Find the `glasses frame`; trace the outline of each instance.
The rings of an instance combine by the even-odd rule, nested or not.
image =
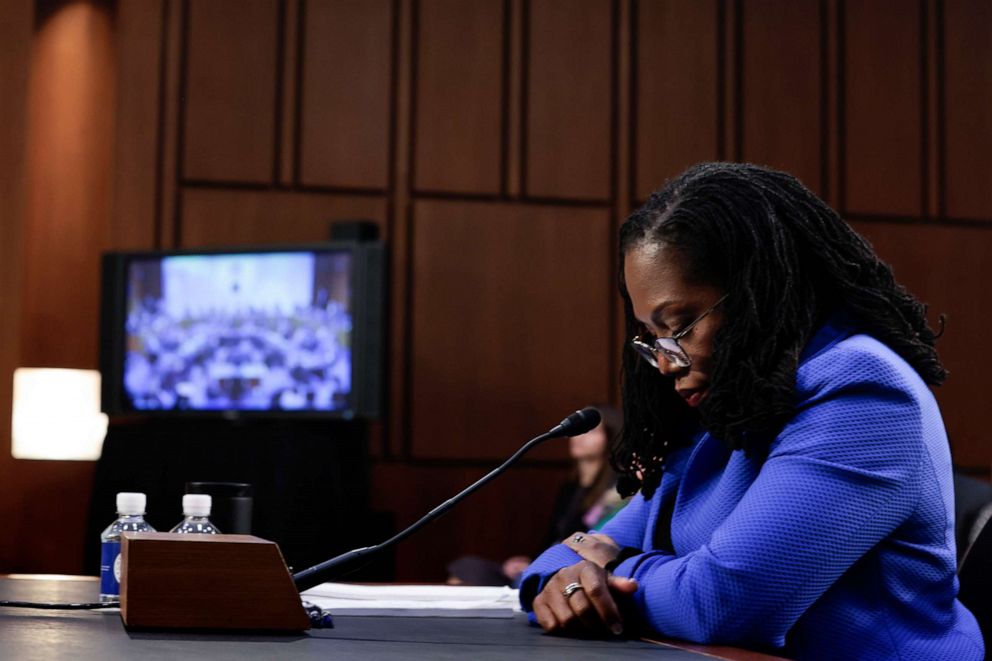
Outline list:
[[[726,300],[729,294],[725,294],[711,306],[681,330],[670,336],[654,338],[653,342],[645,342],[640,334],[631,340],[632,348],[647,362],[655,369],[659,369],[658,354],[663,355],[668,362],[676,367],[684,369],[692,366],[692,359],[678,341],[687,335],[696,325],[710,314],[721,304]]]

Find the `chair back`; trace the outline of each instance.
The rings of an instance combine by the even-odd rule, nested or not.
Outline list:
[[[975,540],[965,554],[959,570],[960,589],[958,598],[975,616],[981,629],[987,646],[992,640],[992,521],[985,524]]]

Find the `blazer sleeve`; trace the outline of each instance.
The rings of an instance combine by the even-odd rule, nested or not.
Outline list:
[[[559,570],[576,563],[582,559],[579,555],[563,544],[559,543],[547,549],[525,570],[520,586],[520,598],[522,606],[529,613],[532,609],[532,601],[540,592],[549,579]],[[621,547],[633,547],[642,548],[644,535],[651,503],[645,500],[641,494],[636,494],[629,503],[598,531],[609,536]]]
[[[925,451],[923,437],[929,425],[924,415],[939,416],[934,405],[922,414],[920,402],[930,393],[907,365],[867,352],[846,352],[841,357],[833,356],[832,378],[819,383],[772,445],[762,470],[729,516],[717,527],[707,543],[681,557],[653,551],[629,558],[617,567],[614,574],[636,579],[640,586],[634,597],[639,612],[654,631],[698,642],[784,646],[786,634],[802,614],[861,557],[911,515],[920,493],[917,477]]]

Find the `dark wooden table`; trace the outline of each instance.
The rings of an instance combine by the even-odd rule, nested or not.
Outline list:
[[[0,608],[0,658],[24,661],[69,658],[80,661],[105,661],[109,659],[140,659],[144,661],[191,658],[232,660],[255,659],[357,659],[368,661],[383,659],[501,659],[536,658],[574,661],[615,658],[663,661],[709,657],[755,661],[775,658],[737,649],[687,645],[675,641],[619,640],[586,640],[544,635],[539,629],[527,625],[522,614],[510,619],[485,619],[402,617],[336,617],[334,629],[316,629],[297,635],[276,635],[186,632],[137,632],[125,630],[117,610],[71,611]],[[89,577],[11,576],[0,578],[0,599],[40,602],[88,602],[97,600],[98,582]]]

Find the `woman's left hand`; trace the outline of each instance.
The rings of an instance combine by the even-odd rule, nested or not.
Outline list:
[[[624,631],[619,603],[635,592],[638,586],[635,580],[610,575],[606,570],[589,561],[584,560],[561,569],[551,578],[533,601],[533,612],[538,623],[546,632],[582,635],[602,635],[608,632],[618,636]]]
[[[576,532],[562,542],[577,553],[584,559],[604,568],[619,555],[620,547],[611,537],[601,533],[594,533]]]

